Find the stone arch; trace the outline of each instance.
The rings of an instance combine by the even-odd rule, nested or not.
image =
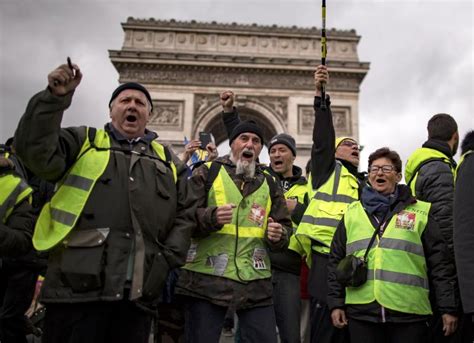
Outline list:
[[[243,120],[253,119],[262,129],[265,143],[268,143],[273,136],[278,133],[287,132],[281,119],[265,106],[253,101],[246,101],[240,106],[241,101],[237,101],[237,106],[240,117]],[[198,137],[200,131],[203,131],[212,133],[216,141],[216,145],[218,145],[227,139],[227,134],[223,123],[220,114],[222,110],[219,103],[215,103],[210,106],[204,115],[200,115],[193,129],[193,137]]]

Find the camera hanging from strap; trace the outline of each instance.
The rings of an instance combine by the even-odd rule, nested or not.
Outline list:
[[[341,260],[338,264],[336,268],[336,280],[342,285],[346,287],[358,287],[364,284],[367,280],[368,266],[367,268],[368,260],[368,255],[378,233],[385,222],[386,221],[380,221],[372,236],[363,258],[357,257],[352,254],[348,255]]]

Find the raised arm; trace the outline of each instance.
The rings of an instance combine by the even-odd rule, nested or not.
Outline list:
[[[236,108],[233,106],[235,99],[235,94],[231,91],[227,90],[220,94],[220,101],[223,109],[222,116],[223,121],[226,131],[228,137],[230,136],[233,130],[241,121]]]
[[[326,102],[327,106],[325,110],[321,110],[321,84],[329,82],[329,75],[326,66],[319,65],[316,69],[314,75],[315,86],[316,90],[314,102],[315,118],[313,130],[313,144],[311,154],[311,172],[313,189],[316,189],[326,182],[333,171],[335,166],[335,132],[333,123],[329,97],[327,97]]]
[[[51,181],[58,181],[72,164],[80,150],[85,137],[85,127],[61,130],[61,124],[63,113],[71,104],[73,94],[82,79],[81,71],[77,65],[73,65],[73,70],[66,63],[52,71],[48,76],[48,85],[47,89],[33,96],[29,102],[24,115],[21,119],[15,134],[15,146],[17,154],[25,164],[33,173],[46,180]]]

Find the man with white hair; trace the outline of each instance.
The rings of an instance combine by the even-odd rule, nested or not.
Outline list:
[[[185,311],[186,340],[190,342],[218,342],[227,309],[235,310],[239,318],[242,341],[276,342],[275,317],[272,301],[272,288],[270,258],[268,252],[286,248],[288,241],[288,231],[291,227],[291,221],[282,192],[272,177],[262,171],[256,161],[263,146],[262,130],[252,121],[244,121],[236,126],[229,137],[231,153],[201,167],[195,170],[191,179],[198,198],[198,207],[196,215],[197,226],[185,265],[179,279],[176,292],[184,297]]]

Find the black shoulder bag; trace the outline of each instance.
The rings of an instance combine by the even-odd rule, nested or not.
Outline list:
[[[336,280],[342,285],[346,287],[358,287],[364,284],[367,280],[367,275],[368,271],[367,264],[367,260],[368,254],[380,229],[384,222],[380,222],[371,239],[365,253],[363,258],[357,257],[351,254],[343,258],[338,264],[336,268]]]

